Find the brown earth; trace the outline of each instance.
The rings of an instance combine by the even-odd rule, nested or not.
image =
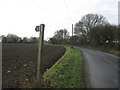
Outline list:
[[[37,57],[38,45],[36,44],[19,44],[7,43],[2,45],[2,87],[5,88],[27,88],[31,87],[31,86],[36,80],[36,73]],[[41,72],[43,73],[53,65],[65,52],[65,48],[58,46],[44,45],[43,48],[42,58],[43,62],[42,61],[43,65],[42,70]]]

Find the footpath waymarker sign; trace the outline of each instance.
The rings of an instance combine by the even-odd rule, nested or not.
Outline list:
[[[40,24],[40,26],[36,26],[35,30],[37,31],[35,32],[39,32],[39,37],[38,50],[37,64],[37,84],[38,82],[41,87],[42,85],[42,75],[41,71],[42,63],[42,48],[44,40],[44,31],[45,25],[44,24]]]

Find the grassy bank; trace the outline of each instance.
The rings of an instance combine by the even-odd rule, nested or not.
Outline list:
[[[50,68],[50,69],[45,72],[43,76],[44,82],[44,87],[57,88],[83,88],[85,87],[84,78],[83,63],[82,53],[79,51],[75,49],[72,49],[68,47],[66,47],[66,52],[62,58],[58,60],[59,61]]]
[[[106,52],[113,54],[118,55],[120,56],[120,51],[113,49],[105,48],[97,47],[85,46],[79,46],[82,47],[91,49],[98,50]]]
[[[120,56],[120,51],[117,51],[113,49],[109,50],[108,51],[108,52],[113,54],[118,55]]]

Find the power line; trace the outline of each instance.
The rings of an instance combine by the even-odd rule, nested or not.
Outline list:
[[[64,1],[64,2],[67,12],[69,18],[71,23],[72,23],[72,20],[70,16],[69,8],[65,0]]]
[[[64,0],[65,6],[66,7],[68,12],[69,12],[69,11],[66,1]]]

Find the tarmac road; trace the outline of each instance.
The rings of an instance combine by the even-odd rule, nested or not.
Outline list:
[[[0,90],[2,89],[2,43],[0,41]]]
[[[120,58],[120,57],[119,57],[116,55],[110,54],[108,53],[95,50],[88,49],[79,47],[74,47],[76,48],[83,52],[85,65],[85,70],[86,84],[87,88],[118,88],[119,84],[118,86],[118,58]]]

